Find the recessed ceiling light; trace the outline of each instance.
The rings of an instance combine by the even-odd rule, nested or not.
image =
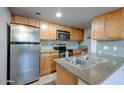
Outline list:
[[[57,12],[56,15],[56,17],[60,18],[62,15],[60,12]]]

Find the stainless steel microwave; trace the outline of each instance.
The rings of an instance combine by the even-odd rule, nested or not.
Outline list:
[[[70,40],[70,32],[59,30],[57,30],[57,40],[61,40],[66,41]]]

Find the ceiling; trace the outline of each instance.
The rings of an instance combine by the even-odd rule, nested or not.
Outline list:
[[[27,16],[28,17],[40,19],[45,20],[51,22],[62,24],[78,28],[83,29],[90,28],[91,23],[91,19],[96,16],[118,8],[116,7],[60,7],[62,8],[54,7],[12,7],[10,8],[9,8],[11,12],[17,15]],[[57,18],[55,15],[59,10],[62,13],[62,17],[61,18]],[[36,15],[35,12],[39,12],[42,14],[40,15]]]

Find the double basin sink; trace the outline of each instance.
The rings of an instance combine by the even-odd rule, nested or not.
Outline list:
[[[94,56],[90,55],[82,55],[84,56],[75,57],[67,58],[66,57],[65,62],[77,67],[84,69],[86,69],[101,63],[106,62],[107,62],[107,60],[101,57]]]

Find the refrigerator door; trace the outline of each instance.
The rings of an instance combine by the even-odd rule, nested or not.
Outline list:
[[[10,61],[10,80],[15,81],[10,83],[11,85],[15,85],[26,84],[39,79],[39,60],[40,48],[39,44],[34,44],[36,45],[30,44],[11,44]]]
[[[39,34],[40,36],[39,28],[29,26],[16,24],[11,24],[11,31],[10,35],[11,39],[10,37],[11,42],[40,42],[40,38]]]

